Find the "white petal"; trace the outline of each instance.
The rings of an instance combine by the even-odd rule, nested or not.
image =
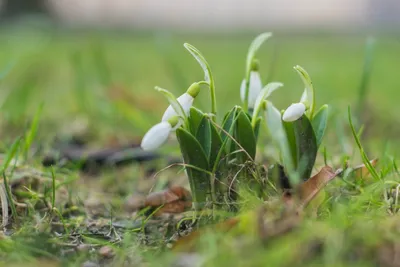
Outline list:
[[[294,121],[300,118],[304,113],[306,109],[305,105],[302,103],[294,103],[288,107],[285,111],[282,118],[284,120],[282,121],[290,122]]]
[[[186,115],[188,115],[193,104],[194,100],[194,98],[190,95],[187,93],[186,93],[182,95],[178,98],[178,101],[181,105]]]
[[[188,115],[191,107],[193,104],[194,98],[188,94],[186,93],[184,93],[184,94],[177,98],[177,100],[181,105],[186,115]],[[162,121],[166,121],[169,119],[174,116],[177,116],[177,114],[171,105],[170,105],[163,114]]]
[[[243,79],[240,87],[240,96],[243,103],[245,100],[245,95],[246,83],[245,79]]]
[[[255,103],[258,96],[262,89],[262,82],[258,71],[252,71],[250,74],[249,94],[249,102],[248,104],[250,108],[254,108]]]
[[[154,150],[156,149],[166,142],[172,127],[171,126],[168,122],[162,122],[153,126],[145,135],[142,140],[141,145],[142,149],[145,150]]]

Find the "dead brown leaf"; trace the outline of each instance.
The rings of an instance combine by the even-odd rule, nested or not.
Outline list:
[[[353,175],[357,178],[363,178],[367,177],[370,173],[368,169],[365,165],[364,163],[353,168]],[[378,159],[374,159],[370,161],[371,164],[374,168],[377,165],[378,161]]]
[[[162,207],[157,211],[157,215],[164,213],[179,213],[183,212],[188,209],[192,207],[192,202],[191,195],[189,191],[183,187],[179,186],[174,186],[162,191],[152,193],[148,195],[144,201],[144,207],[151,207],[155,208]]]
[[[325,187],[328,182],[335,178],[338,174],[338,171],[334,172],[332,168],[329,166],[325,166],[315,175],[300,185],[299,192],[300,203],[298,208],[301,210],[302,209],[318,194],[323,187]]]

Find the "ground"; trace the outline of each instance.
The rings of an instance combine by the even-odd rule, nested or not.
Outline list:
[[[199,227],[181,219],[189,217],[190,212],[157,216],[151,211],[136,211],[137,207],[148,193],[160,191],[172,185],[187,186],[186,174],[177,166],[158,173],[172,161],[179,160],[179,150],[174,138],[160,150],[161,157],[144,163],[133,162],[116,166],[103,163],[104,155],[127,145],[136,146],[145,132],[160,119],[168,103],[152,89],[157,85],[170,90],[176,95],[183,93],[191,83],[202,79],[202,71],[182,45],[187,41],[200,49],[209,62],[214,73],[219,110],[218,119],[235,104],[240,104],[239,89],[245,70],[244,63],[249,43],[257,33],[225,34],[193,34],[154,32],[112,32],[81,30],[23,28],[12,25],[0,31],[0,71],[0,96],[1,144],[3,170],[9,155],[19,160],[8,165],[5,174],[15,202],[15,210],[9,209],[10,219],[0,238],[0,253],[4,266],[17,266],[28,261],[33,266],[158,266],[170,264],[174,266],[197,266],[203,262],[207,266],[319,266],[400,266],[398,199],[399,174],[395,163],[399,140],[397,103],[399,85],[397,52],[400,48],[398,36],[380,34],[375,36],[375,44],[372,56],[372,68],[365,94],[360,92],[365,54],[366,34],[321,34],[277,32],[260,51],[261,72],[264,82],[279,81],[285,84],[272,98],[276,106],[283,109],[300,98],[304,87],[292,67],[298,64],[306,68],[313,80],[319,105],[326,103],[331,106],[328,131],[318,156],[315,172],[323,167],[325,150],[328,163],[337,170],[348,157],[350,166],[362,164],[360,153],[351,134],[347,117],[348,105],[352,108],[357,130],[363,125],[362,144],[370,159],[379,158],[377,169],[380,178],[350,176],[346,179],[338,177],[329,183],[319,206],[306,211],[300,221],[295,221],[280,234],[276,227],[268,228],[270,233],[263,236],[257,218],[262,217],[267,223],[276,220],[280,226],[284,217],[279,207],[261,211],[262,201],[249,194],[239,214],[243,218],[240,227],[231,230],[216,227],[214,221],[203,222],[200,235],[186,242],[183,247],[173,248],[175,241]],[[267,134],[263,132],[262,141],[259,148],[258,164],[268,166],[272,149]],[[208,90],[203,88],[194,105],[209,112]],[[61,152],[76,161],[65,164],[52,158]],[[21,137],[21,142],[14,155],[12,144]],[[133,160],[142,155],[136,149]],[[92,151],[89,161],[81,162]]]

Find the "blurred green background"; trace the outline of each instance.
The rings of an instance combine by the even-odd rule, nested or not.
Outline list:
[[[361,123],[365,124],[369,140],[379,137],[382,143],[390,140],[396,143],[399,132],[394,126],[400,121],[397,104],[400,84],[397,77],[400,48],[400,35],[396,30],[399,20],[393,11],[398,7],[386,1],[376,5],[365,0],[331,9],[332,1],[323,5],[308,2],[303,5],[293,2],[288,6],[273,0],[265,3],[253,0],[247,4],[239,0],[227,5],[220,1],[214,3],[215,10],[211,13],[207,6],[209,1],[197,3],[195,9],[177,0],[168,5],[143,4],[120,0],[108,5],[105,1],[66,5],[66,1],[0,1],[0,78],[0,103],[3,140],[7,140],[25,128],[40,105],[44,103],[39,137],[48,138],[82,127],[89,127],[93,140],[101,141],[110,136],[121,139],[138,138],[153,124],[159,120],[167,104],[166,100],[154,91],[154,85],[166,88],[177,96],[183,93],[191,83],[202,79],[202,71],[183,46],[184,41],[192,44],[204,54],[214,73],[220,117],[235,104],[240,104],[239,87],[244,75],[244,65],[248,46],[254,37],[263,31],[272,31],[274,35],[258,52],[263,82],[278,81],[284,83],[284,87],[272,96],[276,106],[282,110],[300,98],[304,86],[293,69],[294,65],[300,65],[309,71],[316,89],[317,105],[330,104],[333,116],[331,132],[339,136],[336,120],[345,127],[347,107],[351,105]],[[371,55],[372,63],[364,96],[360,94],[367,38],[376,40]],[[209,95],[205,88],[196,100],[195,106],[209,112]],[[363,110],[357,110],[359,102],[365,96],[365,101]],[[271,16],[276,10],[281,11],[282,16]],[[235,12],[240,12],[242,21],[236,19]]]
[[[14,27],[2,28],[0,35],[0,66],[7,74],[1,82],[1,101],[2,117],[13,122],[22,122],[36,110],[40,103],[44,103],[43,118],[55,125],[62,125],[76,116],[84,114],[96,120],[91,124],[112,132],[117,126],[122,132],[140,135],[161,117],[167,103],[153,88],[157,85],[170,90],[177,96],[183,93],[190,84],[203,78],[201,69],[184,48],[183,43],[188,42],[200,49],[210,63],[216,80],[218,108],[221,115],[235,104],[240,104],[239,87],[244,75],[244,62],[249,44],[257,33],[217,34],[188,34],[168,32],[138,32],[76,31]],[[303,90],[301,81],[292,67],[298,64],[306,68],[313,80],[319,105],[325,103],[331,104],[334,109],[346,112],[348,104],[355,106],[358,100],[364,61],[364,51],[367,36],[363,34],[300,34],[276,31],[273,36],[261,49],[258,55],[261,62],[261,74],[264,82],[281,81],[285,86],[271,97],[280,109],[299,99]],[[384,119],[391,118],[398,119],[398,93],[400,83],[397,77],[400,46],[399,38],[392,35],[377,35],[374,45],[372,70],[368,85],[368,112],[374,112]],[[205,88],[196,100],[196,106],[209,110],[209,95]]]

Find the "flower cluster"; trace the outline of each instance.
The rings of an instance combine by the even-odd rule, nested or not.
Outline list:
[[[170,104],[162,116],[161,122],[153,126],[145,135],[142,140],[141,147],[145,150],[153,150],[158,148],[166,142],[171,132],[175,131],[184,162],[192,193],[194,206],[196,210],[205,208],[210,202],[213,207],[218,203],[227,203],[231,211],[238,196],[234,189],[237,184],[250,184],[252,192],[260,192],[264,189],[261,180],[254,180],[254,175],[257,171],[255,161],[260,125],[265,122],[270,131],[272,140],[279,150],[279,157],[278,162],[293,183],[298,183],[300,179],[308,179],[315,162],[317,151],[325,131],[327,118],[327,105],[322,106],[315,114],[314,89],[308,73],[300,66],[294,67],[305,85],[305,90],[299,102],[291,104],[285,111],[279,112],[268,99],[271,94],[284,84],[277,82],[270,82],[263,86],[259,71],[259,62],[256,58],[256,54],[262,43],[270,37],[271,33],[264,33],[256,37],[250,46],[246,61],[245,76],[240,86],[240,96],[243,106],[235,106],[225,114],[224,119],[218,123],[214,81],[209,64],[199,50],[188,44],[184,45],[203,69],[204,75],[204,81],[196,82],[191,85],[184,94],[176,98],[167,90],[156,87],[157,90],[165,95]],[[194,99],[198,96],[201,84],[209,87],[211,106],[211,113],[203,112],[193,106]],[[250,163],[250,167],[242,168]]]

